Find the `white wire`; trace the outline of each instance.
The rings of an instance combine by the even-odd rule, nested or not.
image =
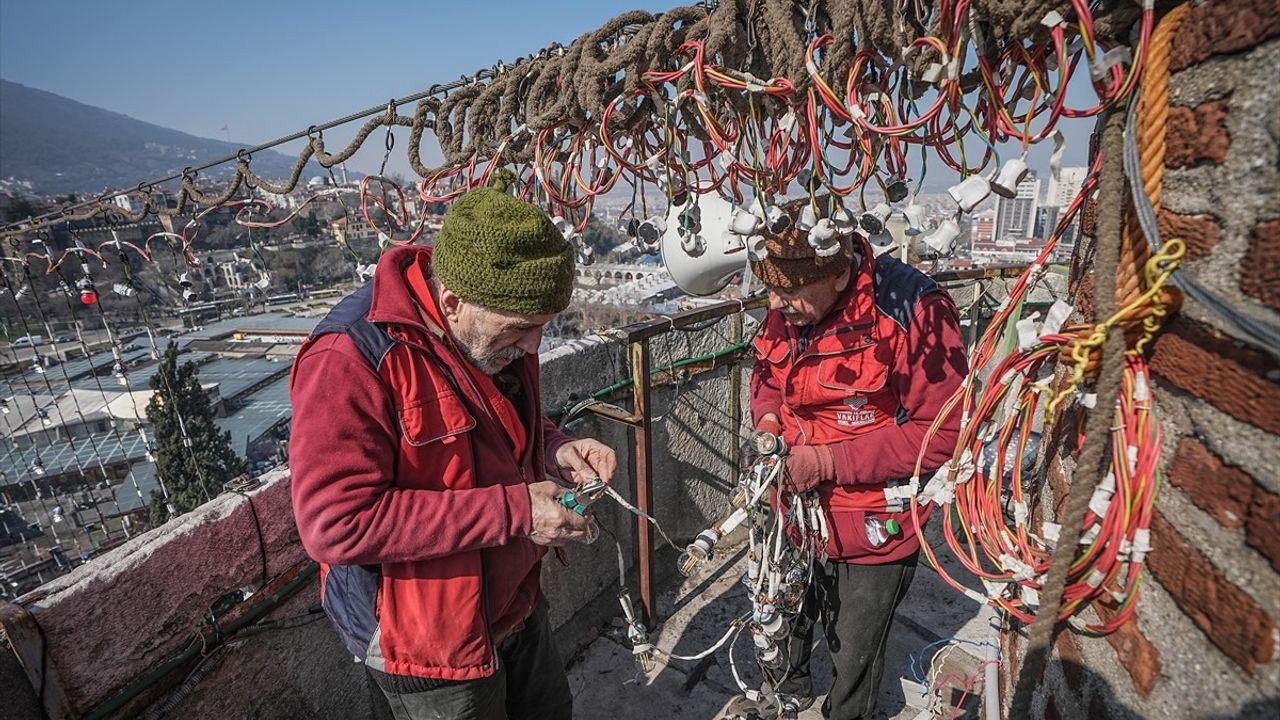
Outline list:
[[[674,549],[678,551],[681,550],[670,538],[654,518],[626,501],[617,491],[610,486],[606,486],[604,491],[620,505],[629,511],[638,516],[643,518],[652,524],[665,541]]]
[[[700,660],[718,651],[736,632],[740,632],[750,618],[752,613],[748,612],[734,621],[723,636],[711,646],[698,654],[687,656],[668,653],[655,646],[651,650],[656,654],[667,659],[686,661],[695,661]]]

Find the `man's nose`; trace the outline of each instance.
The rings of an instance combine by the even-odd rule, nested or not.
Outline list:
[[[526,333],[516,345],[521,350],[527,354],[538,354],[543,333],[543,328],[539,327]]]

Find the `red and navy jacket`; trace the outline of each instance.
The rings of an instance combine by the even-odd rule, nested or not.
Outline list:
[[[526,483],[542,480],[551,471],[545,459],[569,439],[542,415],[537,355],[526,356],[508,367],[522,386],[515,404],[527,438],[520,454],[489,397],[472,376],[448,335],[416,303],[433,301],[415,295],[405,276],[411,267],[429,267],[429,248],[410,246],[389,251],[379,263],[372,282],[338,304],[302,346],[290,377],[293,412],[290,452],[293,506],[301,540],[309,555],[322,564],[321,602],[351,653],[388,679],[406,687],[412,679],[470,680],[491,675],[496,670],[496,646],[528,619],[537,601],[542,548],[527,539],[532,522]]]
[[[889,511],[884,488],[911,478],[924,436],[967,373],[967,359],[954,302],[927,275],[889,256],[876,258],[865,240],[860,241],[850,282],[828,315],[809,328],[795,328],[778,312],[770,310],[755,344],[757,353],[751,382],[753,419],[772,413],[780,418],[787,445],[828,445],[835,451],[836,483],[822,483],[817,489],[828,518],[830,537],[826,553],[831,560],[863,564],[887,563],[907,557],[919,550],[911,511]],[[932,473],[949,458],[958,439],[960,415],[952,412],[926,447],[922,474]],[[879,547],[867,539],[866,516],[897,520],[902,530]]]

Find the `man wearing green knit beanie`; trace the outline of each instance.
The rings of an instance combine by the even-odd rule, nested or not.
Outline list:
[[[336,305],[298,353],[291,378],[293,421],[290,445],[294,514],[304,547],[322,566],[322,603],[350,652],[363,662],[399,720],[446,717],[571,719],[573,701],[540,588],[541,562],[547,547],[592,539],[591,521],[565,500],[567,490],[597,480],[611,482],[617,468],[615,451],[595,439],[568,437],[545,417],[541,404],[538,353],[544,327],[569,304],[574,278],[574,250],[542,211],[507,194],[503,177],[496,186],[472,190],[452,205],[433,248],[412,244],[387,251],[378,263],[373,281]]]

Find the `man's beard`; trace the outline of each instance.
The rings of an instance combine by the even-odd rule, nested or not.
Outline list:
[[[455,337],[455,341],[460,351],[470,363],[487,375],[495,375],[511,363],[523,357],[525,352],[514,346],[501,351],[495,351],[482,347],[482,343],[476,342],[477,339],[459,335]]]

